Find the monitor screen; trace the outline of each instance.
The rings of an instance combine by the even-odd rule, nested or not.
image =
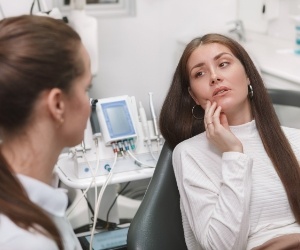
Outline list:
[[[129,137],[135,134],[135,131],[131,117],[129,113],[128,108],[126,103],[123,99],[122,101],[118,101],[114,102],[106,103],[101,104],[105,120],[108,130],[109,134],[112,139],[119,137],[123,137],[127,136]]]
[[[94,234],[93,245],[92,243],[93,250],[102,250],[123,249],[128,249],[126,248],[127,242],[127,236],[129,228],[127,227],[125,228],[118,228],[114,230],[98,232],[99,233]],[[88,235],[86,236],[82,236],[78,238],[80,242],[83,249],[84,250],[90,250],[89,245],[91,242],[91,237],[92,236]]]

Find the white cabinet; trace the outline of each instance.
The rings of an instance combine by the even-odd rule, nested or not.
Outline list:
[[[293,44],[287,41],[272,38],[267,36],[249,33],[249,37],[250,41],[245,44],[246,49],[250,52],[250,54],[259,66],[260,72],[267,88],[289,89],[291,90],[300,91],[300,55],[293,54]],[[282,125],[290,127],[300,128],[300,109],[298,108],[275,105],[276,112]]]
[[[258,66],[260,70],[265,83],[268,88],[275,88],[296,90],[300,91],[300,55],[295,54],[293,50],[295,45],[292,41],[276,38],[261,34],[252,32],[247,32],[247,41],[243,44],[246,49],[254,60]]]
[[[267,88],[273,88],[284,89],[288,89],[300,91],[300,82],[295,82],[282,77],[277,75],[271,74],[267,72],[263,72],[262,70],[261,74],[265,84]],[[299,59],[300,61],[300,58]]]

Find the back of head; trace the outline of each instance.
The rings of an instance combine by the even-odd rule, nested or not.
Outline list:
[[[79,35],[70,27],[61,20],[53,19],[49,17],[35,16],[29,16],[25,15],[16,17],[7,18],[0,21],[0,129],[1,135],[12,135],[17,136],[28,123],[32,115],[34,106],[39,96],[43,91],[58,88],[68,93],[75,79],[84,73],[84,65],[79,53],[79,49],[81,44]],[[54,224],[46,214],[36,205],[32,203],[0,151],[0,213],[5,215],[18,226],[27,230],[33,228],[37,231],[50,237],[57,243],[59,249],[63,249],[62,241],[58,230]]]
[[[30,116],[33,105],[37,97],[41,91],[56,87],[68,91],[71,85],[72,80],[83,72],[83,67],[77,52],[80,44],[80,38],[78,34],[61,20],[57,20],[49,17],[33,16],[22,16],[14,17],[3,19],[0,23],[0,128],[7,132],[15,132],[21,127],[25,125]]]

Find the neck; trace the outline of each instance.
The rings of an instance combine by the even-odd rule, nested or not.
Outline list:
[[[63,148],[57,145],[54,134],[51,133],[51,130],[42,130],[47,132],[47,134],[43,133],[38,129],[31,129],[16,136],[8,138],[3,137],[2,148],[1,146],[3,155],[8,163],[15,173],[22,174],[39,180],[47,184],[51,184],[54,166],[60,153]]]
[[[229,116],[227,117],[228,121],[228,124],[231,126],[235,126],[244,124],[249,122],[253,120],[253,116],[252,115],[249,115],[245,116]]]
[[[253,120],[253,116],[251,108],[250,102],[247,101],[247,102],[243,109],[239,109],[241,108],[239,107],[235,110],[230,110],[230,112],[224,112],[226,115],[228,122],[229,125],[231,126],[235,126],[244,124],[249,122]]]

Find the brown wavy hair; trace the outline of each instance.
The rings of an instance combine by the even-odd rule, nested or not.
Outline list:
[[[159,122],[161,133],[170,146],[173,148],[179,143],[185,140],[205,131],[203,120],[198,120],[193,117],[191,111],[193,106],[196,104],[189,94],[188,89],[190,86],[187,64],[189,58],[195,49],[201,44],[206,44],[217,43],[226,46],[242,64],[253,88],[254,95],[250,103],[252,111],[258,131],[265,149],[275,168],[285,188],[288,198],[290,206],[297,221],[300,225],[300,171],[299,164],[289,142],[283,132],[273,106],[262,79],[251,58],[242,46],[234,40],[225,36],[218,34],[207,34],[205,36],[193,39],[186,47],[180,59],[174,74],[172,82],[162,107]],[[204,118],[204,110],[202,110],[202,115]]]
[[[5,135],[16,135],[20,130],[26,126],[32,113],[34,105],[40,93],[44,90],[55,88],[59,88],[66,92],[70,90],[73,80],[84,73],[83,63],[78,53],[81,42],[79,35],[71,28],[61,20],[57,20],[49,17],[32,16],[24,15],[22,16],[6,18],[0,21],[0,131]],[[22,228],[28,230],[32,228],[54,240],[59,248],[63,250],[63,243],[59,232],[54,223],[42,209],[30,201],[24,189],[0,151],[0,213],[5,215],[17,225]]]

